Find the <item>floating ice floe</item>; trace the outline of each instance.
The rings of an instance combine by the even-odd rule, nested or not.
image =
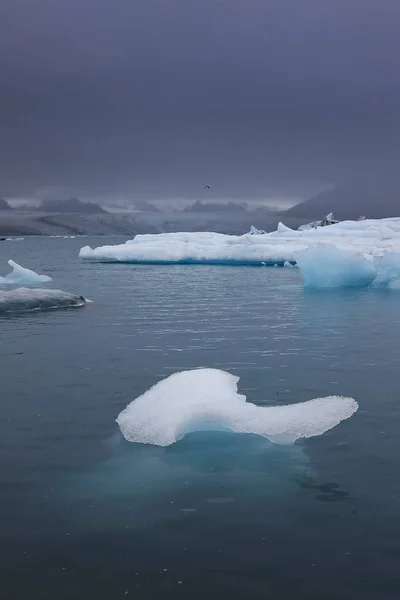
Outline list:
[[[245,396],[238,394],[237,385],[239,378],[227,372],[215,369],[199,369],[176,373],[163,380],[128,405],[117,417],[117,422],[123,435],[128,441],[161,446],[167,446],[181,439],[190,432],[214,429],[240,433],[257,434],[275,443],[290,444],[301,438],[307,438],[320,435],[347,419],[359,408],[357,402],[351,398],[332,396],[286,406],[263,407],[247,402]]]
[[[31,311],[72,308],[79,308],[85,306],[88,302],[84,297],[65,292],[60,290],[40,289],[32,289],[23,287],[10,291],[0,291],[0,314],[27,312]]]
[[[8,264],[13,268],[12,272],[8,274],[4,277],[0,277],[0,284],[16,284],[23,285],[27,286],[34,285],[45,283],[52,281],[52,278],[46,275],[40,275],[33,271],[25,268],[19,265],[13,261],[9,259]]]
[[[282,266],[299,262],[300,270],[308,287],[330,287],[375,285],[375,281],[380,282],[380,287],[396,287],[396,264],[400,255],[400,218],[376,220],[346,221],[299,231],[290,229],[280,222],[275,232],[258,235],[248,234],[237,236],[206,232],[139,235],[124,244],[94,248],[87,246],[80,250],[80,258],[87,261],[156,264],[192,264]],[[390,263],[390,283],[386,276],[380,277]],[[388,253],[394,254],[391,258],[387,258]]]
[[[294,253],[319,243],[329,244],[340,249],[379,256],[386,250],[400,250],[400,218],[378,220],[346,221],[326,227],[320,227],[304,231],[292,230],[280,222],[276,231],[260,235],[247,234],[239,236],[207,232],[189,232],[138,235],[124,244],[103,246],[92,249],[88,245],[80,250],[80,256],[83,260],[100,262],[163,263],[175,263],[260,264],[263,262],[272,266],[277,263],[283,265],[285,261],[294,263]]]

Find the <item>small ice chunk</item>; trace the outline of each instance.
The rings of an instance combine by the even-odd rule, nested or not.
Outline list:
[[[33,271],[25,268],[10,259],[8,262],[9,266],[13,269],[11,273],[8,274],[4,277],[0,277],[0,283],[7,284],[16,284],[28,286],[35,285],[52,281],[52,278],[46,275],[40,275]]]
[[[358,408],[357,402],[351,398],[332,396],[286,406],[263,407],[247,402],[244,395],[238,394],[237,385],[239,378],[225,371],[204,368],[202,369],[178,372],[159,382],[127,406],[118,416],[116,420],[124,437],[131,442],[167,446],[181,439],[190,432],[214,429],[227,430],[232,432],[256,434],[278,443],[293,443],[298,439],[320,435],[351,416]]]

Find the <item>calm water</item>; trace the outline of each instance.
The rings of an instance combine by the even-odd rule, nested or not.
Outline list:
[[[245,598],[348,599],[399,599],[400,580],[400,432],[399,387],[400,381],[400,293],[362,290],[304,293],[297,269],[167,266],[92,265],[79,262],[78,249],[87,243],[98,245],[102,240],[29,239],[0,245],[0,274],[6,273],[8,257],[54,278],[53,287],[83,294],[95,302],[84,310],[32,314],[0,319],[0,440],[1,598],[18,600],[46,598],[68,600]],[[350,419],[324,435],[290,447],[277,447],[258,437],[215,432],[193,434],[166,449],[132,444],[122,439],[114,420],[129,401],[172,372],[203,366],[220,368],[240,376],[239,389],[251,401],[269,406],[333,394],[351,395],[358,400],[361,409]]]

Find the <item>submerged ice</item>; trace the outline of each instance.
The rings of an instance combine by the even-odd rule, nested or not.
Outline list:
[[[33,271],[25,268],[21,266],[12,260],[8,260],[8,265],[12,268],[12,272],[3,277],[0,277],[0,284],[15,284],[28,286],[32,285],[36,285],[52,281],[52,278],[46,275],[40,275]]]
[[[343,420],[349,418],[358,408],[357,402],[351,398],[332,396],[291,405],[275,407],[261,407],[246,401],[246,397],[237,392],[237,383],[239,378],[227,372],[215,369],[199,369],[176,373],[158,383],[127,406],[117,417],[117,422],[123,435],[128,441],[161,446],[167,446],[181,439],[190,432],[215,429],[241,433],[256,434],[276,443],[290,444],[301,438],[307,438],[320,435],[339,424]]]
[[[33,289],[21,287],[11,291],[0,291],[0,314],[27,312],[37,310],[46,310],[68,308],[79,308],[85,306],[87,301],[84,297],[58,290],[44,289]]]

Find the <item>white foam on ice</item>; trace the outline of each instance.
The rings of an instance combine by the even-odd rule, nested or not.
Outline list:
[[[11,291],[0,291],[0,314],[34,311],[35,310],[45,310],[67,308],[79,308],[86,305],[86,300],[81,296],[76,295],[59,290],[43,289],[33,289],[21,287]]]
[[[334,396],[316,399],[292,405],[273,407],[260,407],[246,401],[246,396],[237,393],[237,383],[239,378],[227,372],[215,369],[199,369],[176,373],[158,383],[127,406],[117,417],[117,422],[123,435],[128,441],[167,447],[191,432],[213,429],[242,433],[257,434],[276,443],[290,444],[301,438],[307,438],[320,435],[339,424],[343,420],[349,418],[358,408],[357,402],[351,398]]]
[[[12,268],[12,272],[8,274],[4,277],[0,277],[0,284],[14,284],[23,285],[27,286],[34,285],[45,283],[52,281],[52,278],[46,275],[40,275],[33,271],[25,268],[21,266],[12,260],[9,260],[8,263]]]

